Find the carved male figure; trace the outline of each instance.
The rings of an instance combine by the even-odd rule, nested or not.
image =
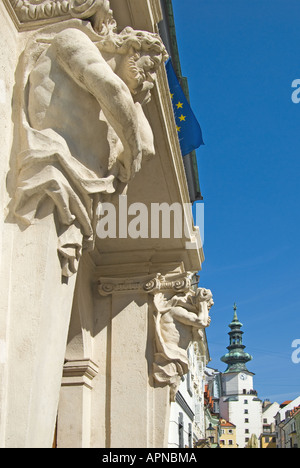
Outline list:
[[[203,330],[210,325],[211,319],[209,316],[210,307],[214,304],[211,291],[204,288],[199,288],[196,292],[190,291],[184,295],[179,295],[167,300],[163,297],[163,294],[157,294],[154,298],[154,303],[156,311],[155,317],[156,335],[156,346],[157,350],[156,359],[154,365],[154,373],[157,381],[163,383],[168,383],[171,387],[171,400],[174,400],[181,377],[188,372],[188,363],[187,350],[191,342],[203,339]]]
[[[22,143],[18,157],[19,172],[14,200],[14,213],[21,222],[30,225],[41,211],[52,211],[46,205],[50,203],[55,206],[58,219],[59,252],[62,258],[63,275],[70,276],[76,271],[75,261],[80,257],[81,248],[93,249],[95,237],[96,209],[102,195],[123,191],[141,167],[143,157],[154,155],[153,135],[142,108],[150,99],[156,76],[156,71],[166,58],[166,51],[158,35],[126,27],[119,35],[115,31],[115,23],[107,0],[91,0],[87,1],[71,0],[71,11],[74,16],[90,19],[86,22],[78,18],[45,28],[37,33],[29,43],[24,55],[23,90],[23,110],[21,120]]]

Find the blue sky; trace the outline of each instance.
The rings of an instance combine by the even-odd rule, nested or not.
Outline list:
[[[292,102],[292,81],[300,78],[300,0],[173,0],[173,5],[179,51],[183,76],[188,78],[191,106],[202,127],[205,145],[197,150],[200,181],[205,207],[205,230],[204,251],[206,259],[201,273],[200,286],[212,289],[215,303],[212,312],[212,323],[207,333],[212,361],[209,365],[222,371],[226,367],[219,359],[227,351],[229,324],[233,315],[233,302],[237,303],[239,320],[243,323],[244,343],[253,360],[247,367],[255,373],[254,384],[261,398],[279,402],[300,396],[300,365],[292,362],[292,342],[300,337],[299,239],[300,225],[300,105]]]

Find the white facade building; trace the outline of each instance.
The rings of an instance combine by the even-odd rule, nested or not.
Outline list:
[[[182,378],[182,382],[176,395],[175,402],[171,402],[171,407],[169,433],[168,448],[192,448],[197,440],[205,438],[205,409],[204,402],[205,380],[205,367],[208,361],[208,347],[207,349],[206,339],[202,346],[197,341],[191,345],[188,351],[190,366],[190,371]]]
[[[277,413],[280,409],[280,405],[276,402],[263,406],[263,424],[268,425],[274,424],[275,422],[275,417]]]

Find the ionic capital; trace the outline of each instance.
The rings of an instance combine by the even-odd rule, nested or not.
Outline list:
[[[101,296],[106,296],[113,294],[128,293],[129,291],[136,292],[142,292],[152,294],[154,295],[158,293],[169,293],[173,294],[186,292],[190,290],[191,286],[191,274],[189,273],[174,274],[174,273],[163,275],[159,272],[158,274],[139,277],[137,278],[113,278],[101,277],[98,281],[98,291]]]

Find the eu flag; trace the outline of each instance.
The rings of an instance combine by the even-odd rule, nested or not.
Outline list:
[[[188,154],[200,146],[204,145],[201,128],[181,87],[175,72],[170,57],[165,64],[173,106],[177,130],[182,154],[184,156]]]

